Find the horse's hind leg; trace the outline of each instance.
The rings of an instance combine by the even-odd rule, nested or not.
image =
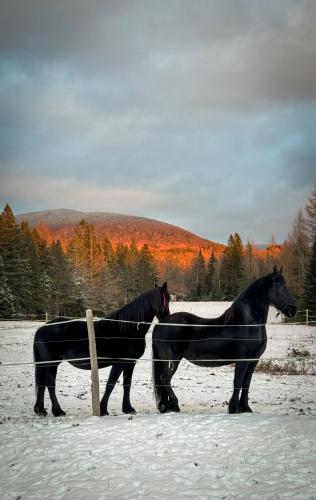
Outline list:
[[[162,391],[162,396],[160,402],[158,406],[159,411],[162,413],[170,411],[179,412],[180,410],[177,397],[174,392],[171,385],[171,380],[177,369],[180,361],[174,361],[164,362],[164,366],[163,375],[161,376],[161,380],[163,385],[161,387]]]
[[[113,390],[115,385],[123,370],[126,365],[122,364],[123,363],[119,363],[113,365],[109,376],[104,395],[103,396],[100,403],[100,409],[101,415],[108,415],[108,411],[107,408],[109,397]]]
[[[59,416],[63,416],[66,414],[65,413],[61,408],[57,399],[56,394],[56,377],[57,373],[58,365],[55,365],[48,368],[47,381],[47,385],[50,397],[52,404],[52,412],[55,417]]]
[[[241,413],[242,412],[252,412],[251,408],[249,406],[248,399],[249,389],[253,373],[255,369],[258,362],[259,361],[256,361],[248,364],[248,368],[245,375],[242,386],[242,390],[239,404]]]
[[[130,393],[133,371],[134,371],[135,363],[131,363],[127,365],[126,366],[123,371],[123,384],[124,392],[122,405],[122,409],[123,413],[130,414],[135,414],[136,410],[132,407],[130,400]]]

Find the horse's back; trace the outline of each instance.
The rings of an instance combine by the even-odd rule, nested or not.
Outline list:
[[[68,341],[78,340],[78,338],[82,338],[87,336],[87,327],[85,321],[75,320],[69,320],[65,321],[59,320],[61,321],[46,323],[38,328],[35,334],[34,341],[45,340],[49,341],[58,340],[70,340]]]

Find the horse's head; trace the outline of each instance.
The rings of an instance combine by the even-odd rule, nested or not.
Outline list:
[[[294,300],[287,287],[285,279],[282,273],[283,269],[282,267],[278,270],[275,265],[273,272],[269,276],[271,279],[271,285],[269,291],[269,297],[270,303],[274,306],[281,312],[289,318],[293,318],[296,314],[297,310],[297,306],[294,304]]]
[[[170,315],[169,304],[171,297],[168,289],[167,282],[165,282],[161,287],[157,285],[155,285],[155,290],[158,295],[158,299],[155,313],[160,322],[164,317],[166,317]]]

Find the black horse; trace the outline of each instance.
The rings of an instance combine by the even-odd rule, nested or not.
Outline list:
[[[290,318],[294,317],[297,310],[292,297],[286,286],[285,280],[282,274],[282,268],[278,271],[276,266],[272,273],[257,280],[244,290],[227,310],[220,317],[210,319],[202,318],[186,312],[179,312],[171,315],[161,324],[156,325],[153,332],[153,375],[157,405],[160,412],[179,411],[178,400],[171,386],[170,382],[178,367],[180,361],[184,358],[199,366],[208,367],[215,367],[235,363],[234,389],[229,404],[229,413],[251,412],[248,402],[248,393],[253,373],[260,357],[265,350],[267,340],[265,324],[267,320],[269,305],[274,305],[277,309]]]
[[[135,411],[130,402],[130,391],[132,376],[136,361],[143,355],[145,348],[145,336],[155,315],[160,320],[170,315],[169,307],[170,295],[166,283],[161,287],[156,287],[142,294],[120,309],[110,314],[107,318],[94,321],[94,325],[99,368],[112,367],[103,397],[100,403],[101,416],[108,414],[107,410],[108,400],[120,375],[123,371],[123,383],[124,391],[122,409],[124,413],[134,413]],[[86,322],[81,320],[65,320],[65,318],[58,318],[40,327],[37,331],[34,338],[34,361],[41,364],[35,364],[36,400],[34,411],[38,414],[47,415],[44,405],[44,393],[47,386],[52,404],[52,412],[54,416],[65,415],[58,402],[55,391],[57,369],[62,360],[68,360],[75,367],[87,370],[91,369],[89,360],[80,358],[89,358],[89,346]],[[121,321],[109,321],[109,319]],[[143,321],[150,324],[142,324]]]

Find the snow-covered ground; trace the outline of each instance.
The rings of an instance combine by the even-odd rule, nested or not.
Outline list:
[[[231,367],[212,369],[200,368],[183,361],[172,382],[179,399],[181,414],[159,415],[156,410],[151,386],[150,333],[148,337],[148,349],[136,366],[131,393],[131,400],[138,413],[132,417],[121,413],[122,383],[118,384],[110,399],[110,417],[91,417],[90,373],[75,369],[65,362],[59,367],[57,382],[58,399],[67,416],[59,419],[53,417],[41,418],[33,414],[34,396],[34,375],[32,366],[4,366],[10,362],[32,361],[32,340],[38,324],[30,322],[0,322],[0,451],[0,499],[123,499],[128,498],[151,499],[177,498],[222,499],[275,498],[316,499],[315,472],[316,453],[315,446],[316,426],[315,377],[311,375],[274,375],[255,371],[250,392],[250,402],[255,414],[227,415],[227,402],[231,395],[233,372]],[[312,357],[316,355],[316,328],[297,325],[268,324],[268,345],[264,358],[286,358],[293,348],[299,351],[307,350]],[[173,303],[172,311],[185,310],[207,317],[218,316],[228,305],[221,303]],[[99,372],[102,392],[109,370],[105,369]],[[313,373],[313,362],[306,360],[307,372]],[[275,322],[275,311],[271,311],[269,320]],[[46,407],[50,410],[50,403],[46,395]]]

